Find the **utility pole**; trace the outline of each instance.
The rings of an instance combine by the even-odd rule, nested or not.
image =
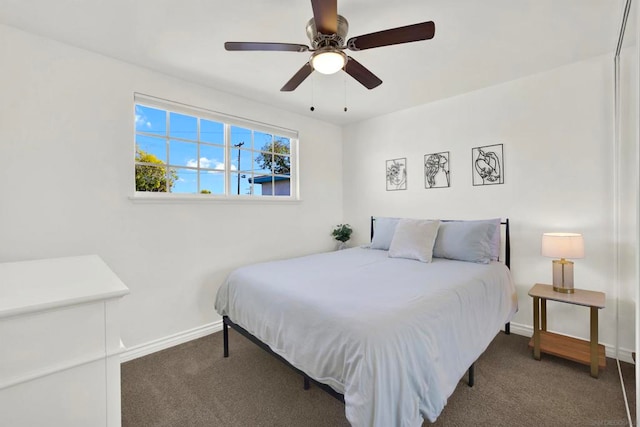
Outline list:
[[[241,168],[240,166],[241,154],[240,147],[242,147],[245,143],[243,142],[239,142],[241,143],[235,144],[233,146],[238,148],[238,160],[237,165],[238,163],[238,170],[237,189],[237,193],[239,196],[240,192],[240,181],[241,177],[240,172]]]

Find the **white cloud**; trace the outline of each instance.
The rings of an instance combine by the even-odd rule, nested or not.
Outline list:
[[[200,157],[200,167],[208,169],[214,169],[218,171],[225,171],[225,163],[221,162],[216,159],[209,159],[205,157]],[[198,166],[198,161],[195,159],[191,159],[187,161],[186,166],[197,168]],[[235,165],[231,165],[231,170],[235,170],[237,169]]]
[[[141,125],[146,127],[150,129],[152,125],[150,121],[148,120],[144,114],[139,114],[138,112],[135,116],[135,120],[136,128]]]

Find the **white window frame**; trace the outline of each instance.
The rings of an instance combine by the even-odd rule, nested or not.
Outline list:
[[[136,191],[135,179],[132,179],[132,194],[130,198],[134,200],[191,201],[233,201],[274,202],[278,203],[295,202],[299,201],[298,148],[299,141],[298,132],[294,130],[213,111],[202,108],[167,100],[140,93],[134,93],[133,114],[131,118],[135,118],[135,106],[140,105],[166,111],[168,116],[171,113],[183,114],[224,124],[225,174],[225,194],[200,194],[161,192]],[[231,194],[231,176],[234,172],[231,168],[232,161],[231,126],[236,126],[260,132],[288,138],[290,145],[290,195],[279,195]],[[138,133],[134,122],[133,130],[134,172],[135,168],[136,137]],[[200,142],[198,137],[198,154],[200,151]],[[261,151],[253,146],[252,151]],[[192,169],[185,165],[179,168]],[[167,140],[170,131],[167,127]]]

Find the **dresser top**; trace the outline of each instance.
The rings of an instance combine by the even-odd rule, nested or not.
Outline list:
[[[71,257],[4,263],[0,263],[0,318],[35,312],[55,308],[121,297],[129,293],[129,290],[99,256],[95,255]]]

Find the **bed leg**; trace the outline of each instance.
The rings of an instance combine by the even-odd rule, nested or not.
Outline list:
[[[473,387],[474,385],[474,372],[475,364],[472,364],[469,369],[468,372],[468,385],[469,387]]]
[[[223,340],[224,352],[224,356],[226,359],[229,355],[228,331],[227,317],[228,316],[223,316]]]
[[[510,334],[510,322],[509,322],[505,324],[505,334],[508,335]]]
[[[310,388],[310,383],[309,378],[305,375],[303,376],[304,384],[304,390],[309,390]]]

